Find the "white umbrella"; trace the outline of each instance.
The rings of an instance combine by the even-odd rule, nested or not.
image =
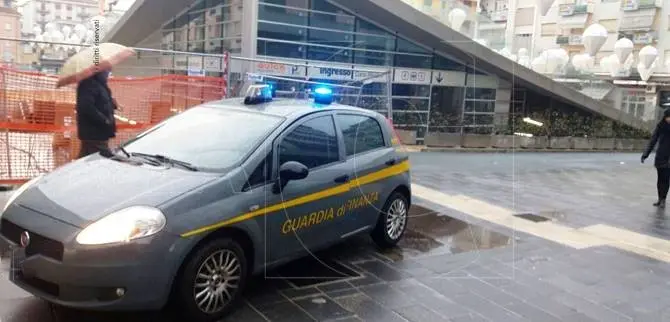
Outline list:
[[[74,34],[75,32],[80,39],[86,38],[85,37],[88,30],[85,26],[81,24],[77,24],[74,28]]]
[[[451,28],[459,32],[467,16],[467,13],[462,9],[458,8],[454,8],[449,12],[448,16],[448,20]]]
[[[583,54],[578,54],[573,56],[572,59],[572,64],[577,70],[584,71],[589,71],[592,67],[593,69],[594,62],[593,57],[588,54],[582,53]]]
[[[51,42],[53,38],[52,35],[52,33],[48,32],[44,32],[42,35],[42,37],[43,41],[47,42]],[[49,45],[47,44],[43,44],[45,47]]]
[[[619,62],[622,64],[627,60],[628,56],[632,53],[634,46],[633,42],[629,39],[625,37],[624,37],[616,41],[614,47],[614,51],[617,57]]]
[[[36,41],[36,43],[35,43],[40,49],[44,49],[46,46],[46,44],[42,42],[45,41],[43,36],[42,34],[38,34],[35,39]]]
[[[87,44],[93,44],[95,36],[95,32],[92,30],[87,30],[86,34],[84,38],[84,42]]]
[[[69,38],[70,34],[72,33],[72,29],[71,27],[66,25],[62,28],[62,32],[65,38]]]
[[[33,28],[33,32],[37,37],[37,35],[41,35],[43,31],[42,30],[39,26],[34,26]]]
[[[525,48],[520,48],[517,53],[518,56],[520,57],[524,56],[528,56],[528,50]]]
[[[63,43],[65,40],[63,33],[58,30],[54,30],[51,34],[51,40],[54,42],[59,43]],[[54,46],[56,50],[63,50],[65,45],[59,44],[54,45]]]
[[[498,53],[507,58],[510,58],[512,55],[511,51],[506,47],[503,47]]]
[[[613,77],[615,77],[618,75],[621,68],[621,64],[617,55],[615,54],[611,54],[613,55],[606,56],[605,58],[601,59],[600,63],[601,67]]]
[[[69,46],[69,49],[73,49],[79,51],[81,48],[81,46],[76,46],[81,43],[81,39],[79,37],[76,33],[73,33],[68,40],[69,43],[74,44],[71,46]]]
[[[641,61],[637,66],[637,70],[639,74],[641,79],[645,82],[649,80],[653,73],[653,70],[655,66],[655,61],[648,69]]]
[[[535,72],[542,73],[547,73],[548,71],[548,66],[546,54],[545,56],[539,55],[541,56],[536,57],[531,63],[532,68]]]
[[[115,65],[121,62],[134,54],[132,49],[119,44],[109,43],[103,43],[98,46],[91,46],[79,52],[68,59],[63,66],[61,70],[61,74],[56,87],[61,87],[69,84],[76,83],[93,75],[101,71],[109,70]]]
[[[58,27],[55,23],[51,22],[50,22],[45,25],[45,32],[50,33],[57,29],[58,29]]]
[[[658,55],[658,50],[654,47],[649,45],[644,47],[643,47],[638,54],[639,62],[644,65],[646,69],[649,69],[656,59],[657,59]]]
[[[539,9],[539,13],[543,16],[545,16],[548,12],[551,7],[551,6],[554,1],[555,0],[536,0],[536,4],[538,9]]]
[[[635,58],[634,55],[629,55],[625,62],[623,64],[623,68],[627,70],[630,70],[633,66],[635,62]]]
[[[525,67],[529,68],[533,67],[531,65],[530,57],[527,55],[523,56],[519,56],[518,59],[518,64],[519,64]]]
[[[553,72],[557,72],[565,68],[565,67],[569,61],[569,54],[565,49],[559,48],[555,48],[557,49],[550,49],[548,53],[551,58],[552,62],[552,64],[555,64],[555,71]]]
[[[586,51],[589,55],[593,56],[597,53],[607,40],[608,34],[607,30],[601,25],[596,23],[591,25],[587,27],[583,34],[582,40],[585,47]]]

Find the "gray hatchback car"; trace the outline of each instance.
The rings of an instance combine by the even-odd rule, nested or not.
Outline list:
[[[249,96],[244,99],[231,99],[204,104],[174,116],[123,144],[112,158],[94,155],[78,160],[27,183],[17,190],[3,211],[0,223],[0,236],[14,248],[11,279],[19,287],[56,305],[93,310],[149,310],[162,308],[169,302],[177,305],[190,321],[215,321],[235,307],[250,276],[327,247],[355,235],[369,233],[381,247],[392,247],[400,240],[407,226],[411,197],[409,158],[400,151],[390,123],[380,114],[368,110],[321,101],[257,99]]]

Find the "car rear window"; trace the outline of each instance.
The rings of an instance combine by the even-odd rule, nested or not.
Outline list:
[[[385,146],[385,143],[383,133],[378,121],[370,117],[360,115],[346,114],[338,114],[336,118],[339,126],[342,131],[345,145],[346,153],[349,156],[383,147]]]
[[[240,162],[266,138],[275,128],[283,122],[284,118],[250,111],[210,107],[195,107],[165,121],[127,143],[124,147],[130,153],[136,152],[154,155],[158,154],[182,161],[188,162],[199,168],[215,170],[230,168]]]

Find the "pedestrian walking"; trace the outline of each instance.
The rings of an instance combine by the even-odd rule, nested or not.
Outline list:
[[[666,109],[663,114],[663,118],[658,124],[655,129],[647,147],[641,158],[642,164],[646,160],[651,152],[658,143],[655,156],[654,165],[657,170],[657,184],[658,200],[653,205],[661,208],[665,208],[667,195],[670,188],[670,109]]]
[[[108,85],[108,81],[109,71],[104,71],[95,74],[79,82],[77,89],[76,117],[78,134],[81,144],[79,158],[81,158],[98,152],[102,155],[108,157],[113,155],[108,144],[108,140],[116,136],[116,124],[114,116],[114,112],[117,108],[115,101],[112,97],[112,93]]]
[[[116,134],[116,127],[114,115],[114,110],[118,108],[107,82],[111,68],[136,54],[133,49],[114,43],[101,43],[101,44],[83,49],[69,58],[63,65],[56,86],[58,88],[71,84],[77,83],[77,105],[76,103],[78,136],[81,142],[80,158],[98,152],[105,156],[112,156],[108,143],[109,139],[114,138]]]

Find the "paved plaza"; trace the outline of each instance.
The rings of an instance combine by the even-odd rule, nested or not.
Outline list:
[[[670,223],[665,213],[651,207],[655,197],[655,171],[651,165],[640,165],[638,154],[573,153],[521,154],[416,153],[411,156],[414,200],[408,232],[400,248],[379,252],[365,236],[316,254],[317,258],[306,258],[253,280],[243,305],[226,321],[378,321],[382,322],[403,321],[430,322],[435,321],[670,321]],[[0,322],[176,321],[171,312],[93,313],[52,307],[16,288],[7,281],[7,259],[3,256],[0,269]]]

